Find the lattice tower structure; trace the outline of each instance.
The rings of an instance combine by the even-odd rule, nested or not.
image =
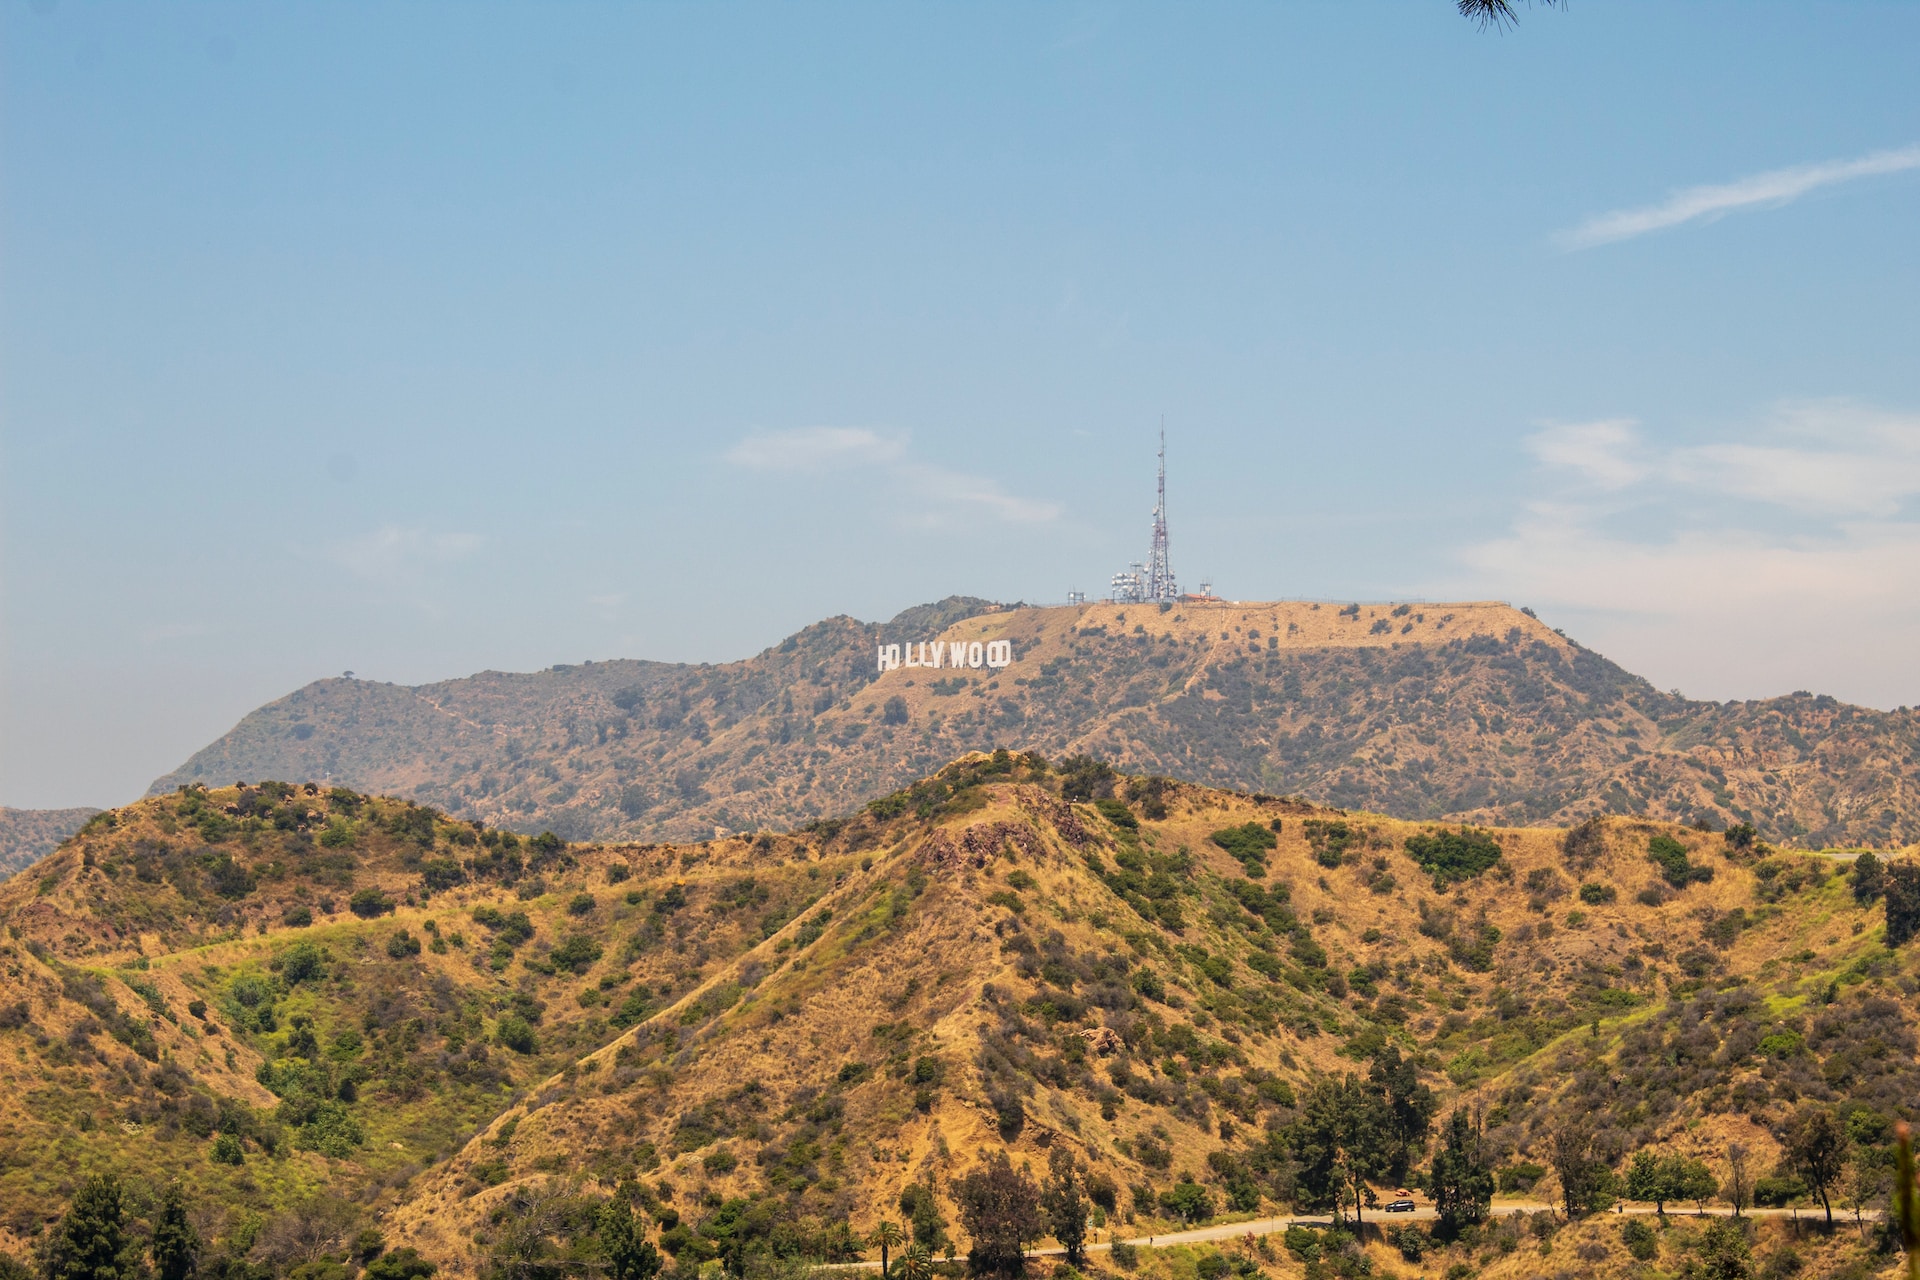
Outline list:
[[[1151,545],[1141,584],[1142,598],[1149,602],[1176,601],[1182,594],[1170,564],[1170,557],[1166,507],[1165,437],[1162,429],[1158,456],[1157,495],[1152,521]]]

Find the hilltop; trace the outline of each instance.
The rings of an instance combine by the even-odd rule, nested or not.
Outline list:
[[[1092,752],[1126,769],[1428,820],[1567,825],[1597,813],[1753,827],[1778,844],[1890,847],[1920,839],[1920,712],[1879,712],[1805,694],[1741,703],[1698,702],[1660,691],[1518,610],[1496,603],[1346,606],[1305,603],[1019,608],[957,598],[908,611],[884,626],[829,618],[744,661],[710,666],[610,660],[521,675],[492,672],[415,688],[348,679],[321,680],[258,710],[152,789],[266,777],[313,779],[414,798],[460,816],[531,833],[549,828],[571,839],[697,840],[717,832],[779,829],[853,808],[967,751],[1009,746],[1056,755]],[[875,670],[879,645],[999,641],[1014,648],[1009,668]]]
[[[952,1231],[955,1179],[1002,1147],[1040,1169],[1059,1146],[1084,1161],[1103,1221],[1164,1233],[1184,1215],[1260,1214],[1311,1198],[1290,1129],[1320,1082],[1396,1062],[1393,1087],[1484,1107],[1487,1151],[1514,1194],[1553,1195],[1552,1134],[1585,1123],[1609,1163],[1647,1144],[1704,1158],[1722,1175],[1727,1141],[1740,1140],[1770,1176],[1787,1119],[1806,1101],[1840,1103],[1852,1139],[1871,1149],[1920,1094],[1911,997],[1920,991],[1913,954],[1886,946],[1883,907],[1849,885],[1836,861],[1659,822],[1604,817],[1570,832],[1414,823],[1002,752],[965,758],[848,816],[792,831],[674,845],[529,841],[405,801],[287,783],[177,793],[100,815],[49,859],[0,887],[9,938],[0,945],[0,1245],[22,1253],[84,1172],[119,1167],[149,1185],[175,1176],[222,1209],[207,1229],[227,1254],[292,1267],[376,1227],[459,1276],[594,1254],[592,1206],[617,1189],[685,1265],[706,1257],[849,1256],[854,1236],[921,1194]]]

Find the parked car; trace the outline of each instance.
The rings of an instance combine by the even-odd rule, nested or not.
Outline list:
[[[1386,1204],[1385,1211],[1389,1213],[1402,1213],[1413,1212],[1417,1209],[1415,1202],[1410,1199],[1396,1199]]]

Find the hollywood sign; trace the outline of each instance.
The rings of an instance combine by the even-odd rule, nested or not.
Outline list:
[[[997,669],[1009,666],[1013,660],[1011,642],[1005,639],[985,642],[946,642],[940,641],[878,646],[878,671],[883,673],[903,667]]]

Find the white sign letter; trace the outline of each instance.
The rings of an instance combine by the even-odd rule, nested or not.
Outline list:
[[[972,668],[977,669],[983,665],[983,645],[977,641],[967,645],[967,665]]]
[[[889,670],[900,668],[901,663],[900,645],[896,644],[886,646],[884,669]]]
[[[988,666],[992,668],[1003,668],[1011,664],[1012,658],[1010,641],[1004,640],[997,640],[988,643],[986,647],[986,661]]]
[[[942,660],[947,646],[945,642],[935,641],[932,645],[932,661],[930,665],[936,669],[942,667]]]

